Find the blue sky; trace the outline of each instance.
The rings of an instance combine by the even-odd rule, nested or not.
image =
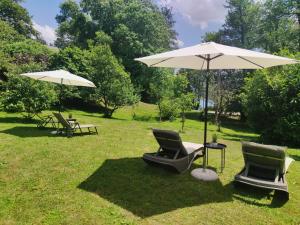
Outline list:
[[[215,31],[219,29],[223,23],[226,12],[224,5],[225,0],[155,0],[159,4],[167,4],[173,8],[176,23],[175,28],[178,34],[178,42],[180,47],[184,47],[196,44],[200,42],[203,35],[209,31]],[[64,0],[25,0],[22,4],[29,12],[33,19],[35,28],[40,32],[45,40],[50,44],[55,38],[55,29],[58,27],[54,17],[59,13],[59,6]]]

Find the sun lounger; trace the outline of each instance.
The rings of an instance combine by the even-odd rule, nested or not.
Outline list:
[[[180,173],[185,171],[189,169],[193,161],[199,157],[203,156],[203,144],[198,144],[187,142],[182,142],[182,141],[178,133],[173,131],[153,129],[153,133],[159,145],[160,145],[158,151],[154,153],[145,153],[143,156],[143,160],[150,165],[156,165],[160,166],[174,169]]]
[[[37,122],[37,127],[40,128],[45,128],[49,123],[52,127],[53,128],[57,128],[57,126],[58,122],[56,121],[54,116],[50,115],[42,116],[37,115],[37,116],[39,119],[38,124]]]
[[[77,120],[70,121],[66,120],[60,113],[53,113],[56,118],[57,118],[58,122],[62,125],[63,129],[66,133],[68,137],[73,136],[74,132],[76,132],[78,129],[82,135],[83,133],[82,129],[86,128],[87,129],[88,129],[89,134],[95,133],[98,134],[97,127],[96,125],[91,124],[87,124],[83,125],[76,121]],[[94,129],[94,131],[90,130],[93,129]]]
[[[242,148],[245,164],[245,166],[241,172],[235,176],[235,181],[262,188],[276,190],[285,193],[288,199],[289,195],[288,190],[288,186],[285,175],[287,171],[289,166],[293,160],[286,155],[286,147],[282,147],[271,145],[265,145],[249,142],[242,142]]]

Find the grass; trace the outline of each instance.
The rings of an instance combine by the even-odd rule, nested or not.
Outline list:
[[[94,123],[100,126],[100,135],[77,136],[69,138],[51,135],[48,129],[38,130],[33,122],[24,121],[19,114],[7,114],[0,111],[0,224],[190,224],[300,224],[300,192],[300,151],[296,149],[289,149],[289,153],[295,160],[287,175],[291,199],[286,203],[271,192],[245,186],[234,188],[232,183],[234,175],[243,167],[240,140],[255,140],[257,136],[245,127],[231,123],[225,124],[218,136],[220,142],[227,144],[226,167],[223,173],[219,173],[219,181],[211,183],[204,183],[193,179],[189,172],[180,175],[147,166],[141,159],[142,153],[155,151],[158,147],[151,133],[151,128],[180,129],[179,121],[158,123],[155,117],[157,112],[154,106],[141,103],[135,110],[136,120],[132,120],[132,108],[126,108],[118,111],[113,119],[103,119],[100,114],[73,110],[71,112],[80,122]],[[192,115],[186,122],[186,130],[181,135],[184,141],[203,142],[203,124]],[[220,172],[220,152],[210,151],[209,165]],[[215,125],[209,125],[209,139],[216,129]],[[201,158],[193,164],[194,169],[202,163]]]

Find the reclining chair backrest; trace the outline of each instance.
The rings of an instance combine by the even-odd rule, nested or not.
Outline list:
[[[57,118],[58,122],[62,124],[62,126],[66,128],[71,129],[71,126],[64,118],[60,113],[57,113],[53,112],[53,115]]]
[[[175,153],[179,151],[181,155],[185,156],[188,155],[188,154],[182,143],[182,141],[178,133],[173,131],[165,130],[153,129],[153,133],[157,141],[162,149],[165,150],[171,151]]]
[[[267,145],[259,144],[251,142],[242,142],[242,149],[245,162],[245,164],[250,163],[254,163],[262,166],[274,168],[278,168],[279,169],[279,173],[283,174],[285,169],[285,167],[286,147],[283,147],[271,145]]]

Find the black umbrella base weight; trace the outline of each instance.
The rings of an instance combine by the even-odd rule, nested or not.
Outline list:
[[[198,180],[210,182],[208,181],[214,181],[218,180],[218,176],[216,172],[213,170],[205,168],[200,168],[192,170],[191,174],[194,178]]]

